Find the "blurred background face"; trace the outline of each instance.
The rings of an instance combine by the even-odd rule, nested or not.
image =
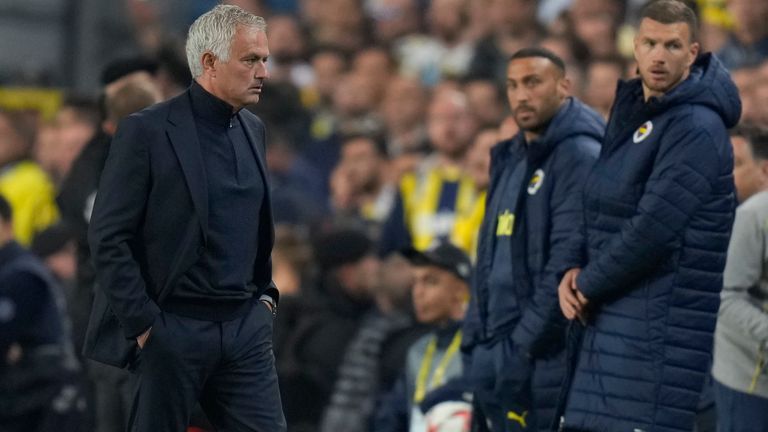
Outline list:
[[[433,266],[415,266],[413,271],[414,281],[412,292],[414,307],[417,319],[420,323],[437,323],[448,320],[452,317],[455,308],[463,302],[462,293],[467,290],[462,288],[463,282],[452,273],[439,267]]]
[[[0,112],[0,167],[6,164],[17,160],[25,156],[28,152],[30,146],[18,132],[12,122],[14,121],[10,115]]]
[[[433,148],[440,153],[453,157],[458,157],[466,151],[476,131],[476,122],[469,108],[466,98],[462,93],[451,90],[436,93],[428,111],[428,135]]]
[[[427,14],[427,18],[431,33],[444,40],[449,41],[454,41],[460,36],[465,19],[465,5],[464,0],[431,0]]]
[[[521,130],[537,132],[542,129],[556,113],[567,94],[567,83],[562,72],[548,59],[541,57],[529,57],[510,61],[507,70],[507,97],[514,117]]]
[[[372,255],[368,255],[361,260],[356,266],[355,278],[356,278],[357,285],[360,289],[359,294],[368,297],[372,296],[378,284],[379,269],[381,264],[378,258]]]
[[[768,18],[768,3],[764,0],[727,0],[727,7],[728,11],[733,17],[738,31],[742,31],[755,36],[768,34],[768,26],[765,25]]]
[[[382,48],[369,48],[359,52],[354,58],[352,67],[355,74],[368,80],[369,84],[374,90],[376,99],[380,99],[384,93],[391,79],[394,67],[388,53]]]
[[[401,76],[394,79],[387,84],[387,89],[384,95],[381,109],[384,120],[388,128],[393,132],[397,132],[409,129],[423,122],[425,114],[427,99],[426,92],[418,80]]]
[[[492,22],[494,31],[502,33],[514,33],[530,27],[536,22],[536,15],[537,1],[531,0],[489,0],[489,16]]]
[[[751,196],[760,191],[766,186],[766,177],[761,168],[760,164],[754,157],[750,145],[744,137],[738,136],[732,136],[731,140],[734,156],[734,181],[739,202],[743,202]]]
[[[596,57],[611,55],[616,51],[616,33],[621,21],[620,8],[616,0],[575,0],[570,11],[575,36],[586,46],[591,56]]]
[[[478,133],[467,156],[467,171],[478,189],[482,190],[487,189],[489,182],[491,156],[490,154],[491,148],[499,142],[499,133],[494,129],[487,129]]]
[[[617,82],[621,79],[623,72],[622,67],[616,64],[608,62],[594,62],[590,64],[587,73],[587,82],[584,97],[585,101],[599,112],[605,117],[606,119],[614,100]]]
[[[383,43],[391,43],[396,39],[407,34],[418,32],[420,20],[417,9],[416,0],[376,0],[371,3],[371,14],[373,19],[374,31],[378,42]]]
[[[692,43],[690,29],[686,23],[679,23],[665,24],[646,18],[642,20],[634,42],[634,52],[644,86],[648,92],[647,96],[660,96],[673,88],[688,76],[690,66],[692,65],[698,53],[699,47],[697,43]]]
[[[364,114],[370,112],[375,108],[376,98],[376,89],[372,82],[367,78],[357,73],[348,73],[341,78],[335,89],[333,98],[334,102],[334,107],[337,113],[342,116],[355,116]]]
[[[503,116],[505,109],[502,99],[499,94],[499,90],[494,82],[487,80],[478,80],[467,83],[465,90],[471,111],[483,127],[497,126],[500,122]]]
[[[377,150],[374,141],[367,138],[361,137],[350,140],[344,143],[340,163],[346,171],[347,179],[351,184],[351,188],[357,193],[369,193],[375,191],[380,182],[380,172],[384,160]]]
[[[324,51],[313,56],[311,62],[315,76],[314,86],[320,97],[324,101],[330,100],[340,79],[344,72],[346,65],[344,58],[338,53],[331,51]]]
[[[286,64],[300,60],[304,53],[305,47],[305,42],[297,21],[292,17],[283,15],[273,17],[268,20],[267,33],[269,40],[269,45],[271,58],[278,64]]]
[[[316,25],[312,27],[316,41],[322,45],[327,45],[350,51],[356,50],[362,47],[365,37],[363,33],[365,20],[361,3],[356,0],[324,0],[317,16]]]

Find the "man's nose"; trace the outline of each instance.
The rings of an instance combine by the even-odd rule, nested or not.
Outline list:
[[[270,76],[269,70],[265,63],[261,63],[261,66],[257,68],[255,76],[257,78],[264,79],[268,79]]]

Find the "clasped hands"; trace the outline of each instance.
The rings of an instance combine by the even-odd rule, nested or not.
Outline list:
[[[580,268],[572,268],[566,272],[561,281],[558,288],[558,294],[560,307],[565,317],[569,320],[578,319],[582,324],[586,324],[587,307],[589,303],[588,299],[584,296],[577,286],[576,279],[581,270]]]

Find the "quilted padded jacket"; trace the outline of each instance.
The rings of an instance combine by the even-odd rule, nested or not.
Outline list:
[[[585,185],[584,202],[588,260],[576,283],[592,304],[577,359],[564,416],[565,427],[591,431],[679,432],[692,430],[696,407],[710,360],[724,266],[735,207],[732,152],[727,129],[737,124],[741,109],[737,89],[717,57],[705,53],[696,60],[687,79],[662,97],[644,100],[639,79],[620,83],[599,158]]]

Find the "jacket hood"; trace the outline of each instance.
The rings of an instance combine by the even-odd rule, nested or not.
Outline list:
[[[556,115],[553,118],[541,140],[547,143],[558,143],[570,137],[579,135],[588,136],[599,141],[602,140],[604,131],[604,122],[601,116],[595,111],[579,100],[574,98],[568,98]]]
[[[577,136],[587,136],[601,142],[604,134],[604,121],[598,113],[577,99],[569,97],[552,119],[544,134],[531,145],[529,151],[529,158],[535,161],[543,158],[554,150],[556,146],[568,139]],[[520,142],[525,141],[521,138]]]
[[[718,114],[728,128],[735,126],[741,115],[741,104],[737,88],[727,70],[716,56],[710,53],[706,53],[699,56],[692,66],[688,78],[668,93],[658,98],[651,98],[649,103],[651,110],[656,112],[663,111],[678,105],[691,104],[705,106]],[[632,98],[631,94],[642,94],[642,86],[639,78],[620,85],[618,100],[627,100]]]

